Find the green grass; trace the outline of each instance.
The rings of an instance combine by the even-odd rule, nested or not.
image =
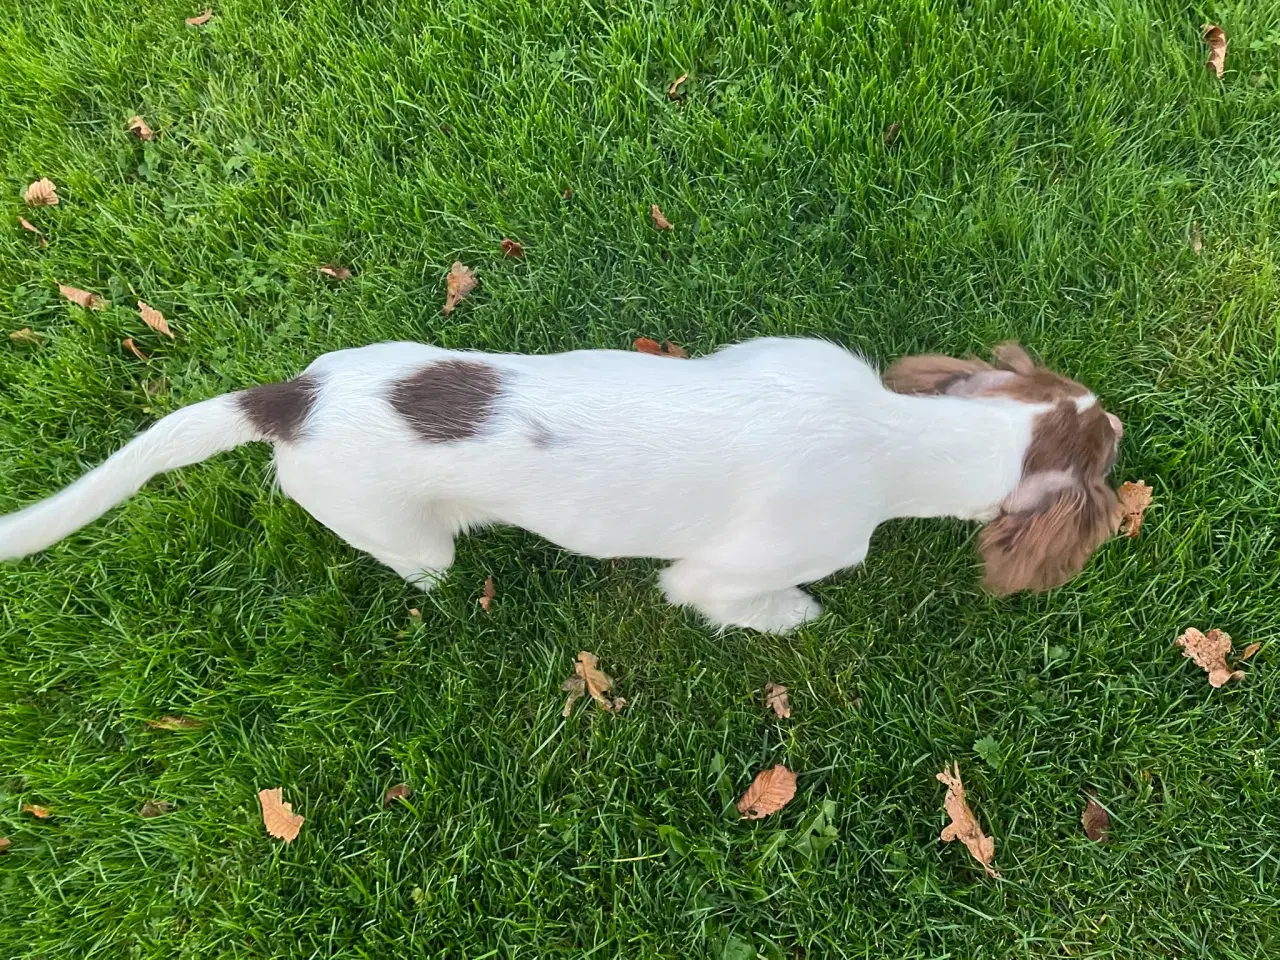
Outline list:
[[[658,600],[652,563],[583,560],[516,530],[466,538],[448,583],[425,599],[272,492],[267,451],[247,448],[152,482],[141,496],[42,556],[0,568],[0,836],[0,945],[21,958],[516,957],[1256,958],[1280,954],[1280,766],[1277,756],[1280,553],[1280,247],[1280,2],[1188,7],[1162,2],[863,0],[705,2],[224,0],[203,29],[182,24],[201,7],[167,0],[11,0],[0,8],[0,304],[6,328],[41,332],[37,347],[0,340],[0,511],[49,495],[170,409],[232,388],[293,374],[321,351],[399,337],[479,349],[541,352],[665,336],[698,352],[760,333],[827,335],[885,362],[912,349],[970,352],[1012,336],[1096,390],[1129,427],[1117,479],[1145,477],[1158,498],[1139,540],[1110,543],[1075,582],[1046,596],[997,601],[981,593],[970,525],[897,521],[877,533],[866,567],[816,585],[829,615],[788,639],[714,632]],[[954,758],[997,845],[998,882],[939,836],[943,789],[932,774]],[[1171,643],[1187,624],[1265,643],[1245,682],[1215,691]],[[617,718],[584,706],[562,725],[560,684],[579,649],[594,650],[632,705]],[[779,761],[802,773],[796,800],[778,817],[740,824],[724,809],[760,768]],[[307,823],[287,848],[262,832],[255,791],[280,784]],[[475,267],[483,285],[452,317],[442,317],[443,275],[454,258]],[[1087,787],[1113,812],[1115,843],[1089,844],[1078,824]],[[1204,70],[1199,24],[1220,22],[1232,40],[1223,82]],[[766,717],[758,691],[771,679],[792,688],[793,720]],[[165,311],[179,338],[171,344],[144,328],[131,308],[138,297]],[[59,184],[60,207],[27,212],[20,190],[42,175]],[[117,305],[89,314],[57,296],[59,281],[101,292]],[[802,839],[826,810],[839,837],[818,855]],[[165,733],[143,723],[168,712],[202,718],[203,729]],[[382,810],[382,791],[404,780],[416,791],[406,808]],[[123,130],[137,112],[158,131],[143,145]],[[491,616],[474,603],[487,574],[499,585]],[[331,259],[357,271],[345,284],[316,276]],[[525,243],[526,263],[500,257],[502,236]],[[23,212],[49,235],[47,248],[13,222]],[[165,817],[140,819],[147,798],[177,804]],[[676,227],[659,234],[647,217],[656,201]],[[686,98],[669,103],[665,85],[687,71]],[[124,354],[120,338],[133,337],[151,360]],[[53,809],[43,822],[19,811],[25,802]]]

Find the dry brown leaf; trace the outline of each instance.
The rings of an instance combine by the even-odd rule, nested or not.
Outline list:
[[[661,344],[652,338],[640,337],[633,340],[633,347],[637,352],[659,356],[663,356],[675,358],[687,358],[688,354],[686,350],[668,340]]]
[[[567,201],[572,198],[573,194],[573,190],[567,187],[561,192],[562,199]]]
[[[994,855],[994,839],[985,835],[976,817],[966,802],[964,786],[961,779],[958,763],[953,763],[952,771],[945,770],[935,775],[936,779],[948,786],[944,801],[944,807],[952,821],[943,830],[939,838],[947,842],[958,839],[963,843],[973,857],[981,863],[989,876],[1000,877],[999,873],[992,868],[991,861]]]
[[[421,612],[418,608],[410,608],[408,611],[409,618],[414,622],[420,624],[424,621]]]
[[[87,310],[101,310],[110,305],[97,294],[59,283],[59,291],[63,297]]]
[[[143,140],[152,140],[154,135],[152,130],[140,115],[134,115],[128,122],[126,129],[128,132],[133,133]]]
[[[27,231],[35,234],[40,237],[42,244],[47,245],[47,240],[39,229],[23,217],[18,216],[17,219],[22,228]]]
[[[766,707],[772,709],[779,718],[791,718],[791,710],[787,687],[769,682],[765,688]]]
[[[451,314],[456,308],[458,303],[472,292],[478,286],[478,281],[470,269],[460,262],[455,261],[446,277],[447,287],[447,297],[441,312]]]
[[[1210,57],[1206,63],[1206,67],[1213,70],[1219,79],[1223,78],[1228,41],[1225,33],[1220,26],[1207,24],[1202,27],[1203,37],[1210,50]]]
[[[155,801],[147,800],[141,807],[139,814],[142,818],[155,818],[173,809],[173,804],[163,800]]]
[[[758,774],[755,779],[737,803],[737,807],[742,819],[753,820],[761,819],[782,809],[792,800],[796,791],[796,775],[783,765],[777,765]]]
[[[883,142],[886,147],[893,147],[898,139],[902,126],[901,122],[894,121],[883,131]]]
[[[1230,636],[1218,629],[1211,629],[1206,635],[1194,627],[1190,627],[1174,642],[1183,649],[1183,655],[1192,659],[1199,666],[1207,672],[1210,685],[1217,689],[1232,679],[1242,680],[1245,676],[1244,671],[1231,669],[1226,662],[1226,657],[1230,653],[1232,644]]]
[[[668,88],[667,95],[670,100],[677,100],[680,96],[679,88],[688,78],[688,74],[686,73],[680,76],[671,83]]]
[[[186,24],[192,26],[201,26],[207,23],[212,18],[213,13],[211,8],[206,8],[202,13],[194,17],[186,18]]]
[[[1117,491],[1125,513],[1121,520],[1119,532],[1132,539],[1138,536],[1146,509],[1152,504],[1153,491],[1143,480],[1135,482],[1124,482]]]
[[[334,264],[325,264],[318,268],[318,272],[326,276],[339,280],[345,280],[350,279],[352,275],[352,271],[348,268]]]
[[[173,340],[175,336],[170,329],[163,314],[142,301],[138,301],[137,306],[141,318],[148,326]]]
[[[523,245],[516,241],[504,237],[501,241],[500,246],[502,253],[507,256],[516,259],[523,260],[525,256]]]
[[[29,344],[34,345],[41,343],[43,339],[41,335],[27,328],[23,328],[9,333],[9,338],[12,342]]]
[[[670,341],[664,341],[664,347],[665,355],[674,358],[688,358],[688,352],[683,348],[678,345],[674,344]]]
[[[43,178],[30,184],[24,192],[24,202],[29,206],[56,206],[61,201],[57,194],[55,184],[47,178]]]
[[[282,788],[260,790],[258,795],[260,800],[263,822],[268,834],[281,839],[290,844],[297,836],[305,818],[293,813],[291,804],[282,801]]]
[[[1255,642],[1247,645],[1244,649],[1239,659],[1239,662],[1246,662],[1252,658],[1261,648],[1261,643]]]
[[[1085,833],[1090,841],[1105,843],[1109,841],[1110,817],[1106,810],[1097,802],[1091,791],[1086,807],[1081,815],[1081,822]]]
[[[24,804],[21,808],[22,812],[29,813],[40,819],[48,819],[51,815],[51,811],[43,806],[28,804]]]
[[[575,702],[585,695],[586,688],[584,679],[576,674],[562,682],[561,689],[567,693],[566,701],[561,715],[566,718],[570,716]]]
[[[477,599],[479,604],[486,613],[490,611],[492,602],[496,595],[496,590],[493,577],[488,575],[484,584],[481,596]]]
[[[203,727],[203,721],[186,717],[170,715],[164,715],[158,720],[145,720],[146,725],[154,728],[171,731],[186,729],[199,729]]]
[[[140,350],[135,343],[132,338],[124,338],[121,342],[123,347],[139,359],[146,362],[148,359],[147,355]]]
[[[656,228],[662,230],[673,230],[673,225],[665,216],[659,207],[656,203],[651,205],[651,217]]]
[[[406,799],[411,795],[412,791],[408,784],[401,783],[390,788],[384,793],[383,802],[384,807],[388,807],[397,801]]]
[[[0,853],[4,852],[10,847],[11,843],[10,838],[6,837],[0,837]]]
[[[1203,239],[1201,230],[1198,223],[1192,222],[1189,232],[1189,240],[1191,249],[1194,255],[1200,255],[1203,247]]]
[[[599,659],[591,652],[581,651],[575,662],[575,673],[584,681],[587,693],[606,711],[618,712],[627,704],[624,698],[612,698],[608,696],[613,684],[614,680],[598,668]],[[569,689],[566,682],[565,690]]]

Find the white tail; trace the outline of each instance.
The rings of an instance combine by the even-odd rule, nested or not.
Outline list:
[[[108,510],[137,492],[152,476],[171,469],[200,462],[217,453],[263,437],[240,410],[234,395],[227,394],[180,409],[159,421],[89,473],[55,495],[15,513],[0,518],[0,560],[14,559],[42,550],[103,515]]]

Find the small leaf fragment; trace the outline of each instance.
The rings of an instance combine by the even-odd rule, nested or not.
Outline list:
[[[132,338],[126,338],[121,341],[123,347],[139,359],[146,362],[149,358],[136,345]]]
[[[994,854],[994,840],[984,834],[976,817],[966,802],[964,786],[961,779],[958,764],[954,762],[951,770],[945,769],[936,775],[936,779],[946,785],[947,791],[944,800],[944,808],[952,820],[941,832],[940,839],[947,842],[959,839],[977,861],[981,863],[989,876],[1000,877],[991,865]]]
[[[22,216],[18,216],[17,219],[21,227],[27,231],[35,234],[40,238],[42,245],[47,246],[47,239],[39,229]]]
[[[788,689],[786,686],[768,682],[765,688],[765,699],[767,708],[772,709],[777,717],[785,719],[791,717]]]
[[[688,354],[685,349],[669,341],[664,341],[664,351],[666,356],[677,358],[688,358]]]
[[[145,720],[146,725],[153,728],[171,731],[186,729],[201,729],[204,725],[203,721],[188,717],[169,715],[164,715],[158,720]]]
[[[674,225],[667,219],[658,205],[655,203],[651,205],[651,217],[656,228],[660,230],[672,230]]]
[[[148,326],[173,340],[174,336],[163,314],[142,301],[137,301],[137,307],[141,318]]]
[[[589,652],[581,651],[575,662],[575,674],[584,681],[587,693],[605,710],[611,712],[619,712],[627,701],[621,698],[612,698],[608,696],[614,682],[612,678],[598,668],[599,658]],[[571,689],[565,685],[566,690]]]
[[[659,356],[678,358],[687,358],[688,354],[686,350],[668,340],[661,344],[656,340],[646,337],[640,337],[633,340],[633,347],[637,352]]]
[[[1129,538],[1137,537],[1141,528],[1145,512],[1152,502],[1154,492],[1144,481],[1124,482],[1117,491],[1125,514],[1121,519],[1119,532]]]
[[[523,245],[516,241],[507,238],[503,238],[500,243],[501,250],[504,255],[516,259],[523,260],[525,256]]]
[[[42,335],[33,331],[29,328],[23,328],[9,333],[9,339],[13,342],[34,345],[41,343],[43,339]]]
[[[1222,28],[1216,25],[1206,24],[1202,27],[1203,37],[1210,51],[1210,55],[1205,67],[1214,71],[1218,79],[1223,78],[1228,41],[1225,33]]]
[[[1241,670],[1233,670],[1227,665],[1226,658],[1231,650],[1232,642],[1230,636],[1218,629],[1211,629],[1206,635],[1194,627],[1190,627],[1174,642],[1183,649],[1183,655],[1191,659],[1207,673],[1210,685],[1215,688],[1221,687],[1231,679],[1243,680],[1246,674]]]
[[[337,280],[346,280],[352,277],[352,271],[346,267],[330,263],[331,264],[325,264],[318,268],[319,273]]]
[[[143,818],[155,818],[173,809],[173,804],[167,801],[162,800],[156,801],[149,800],[144,802],[138,814]]]
[[[24,192],[24,202],[29,206],[56,206],[61,201],[57,194],[55,184],[47,178],[43,178],[30,184]]]
[[[127,132],[133,133],[140,139],[148,141],[152,140],[154,135],[152,130],[140,115],[134,115],[128,122],[126,128]]]
[[[11,846],[11,842],[10,838],[6,837],[0,837],[0,853],[4,853]]]
[[[442,309],[443,314],[450,314],[455,310],[459,302],[470,294],[478,286],[478,281],[470,269],[459,261],[455,261],[446,277],[447,291],[446,301]]]
[[[301,825],[305,822],[305,818],[293,813],[291,804],[282,801],[282,788],[262,789],[258,794],[260,802],[263,822],[268,833],[272,836],[281,839],[290,844],[298,835]]]
[[[490,612],[492,602],[496,595],[496,590],[493,577],[489,575],[485,581],[481,595],[477,601],[482,608],[486,613]]]
[[[566,718],[570,716],[575,702],[585,695],[586,686],[583,678],[576,674],[562,681],[561,690],[567,693],[566,701],[561,715]]]
[[[201,14],[185,19],[186,24],[190,26],[201,26],[209,22],[213,15],[212,8],[206,8]]]
[[[39,819],[48,819],[51,815],[51,811],[47,808],[39,805],[29,804],[23,804],[21,808],[22,812],[29,813]]]
[[[1252,658],[1261,648],[1262,644],[1259,642],[1253,642],[1246,646],[1240,655],[1239,662],[1246,662]]]
[[[1091,792],[1086,806],[1081,817],[1081,821],[1085,834],[1090,841],[1104,843],[1109,842],[1110,817],[1106,810],[1097,802],[1095,797]]]
[[[59,291],[64,298],[87,310],[101,310],[108,306],[107,302],[97,294],[64,284],[59,284]]]
[[[886,148],[892,148],[895,144],[899,136],[902,126],[901,122],[895,121],[885,128],[883,135],[883,142]]]
[[[780,810],[794,798],[797,783],[795,774],[783,765],[777,765],[769,769],[760,772],[737,803],[737,807],[742,819],[751,820],[761,819]]]
[[[406,784],[402,783],[391,787],[383,794],[383,807],[389,807],[397,801],[407,799],[411,794],[413,790]]]
[[[1198,256],[1202,253],[1203,243],[1202,231],[1198,223],[1193,222],[1189,230],[1189,241],[1191,250],[1193,254]]]
[[[688,78],[688,74],[686,73],[681,75],[673,81],[671,83],[668,88],[667,93],[669,100],[677,100],[680,96],[680,87]]]

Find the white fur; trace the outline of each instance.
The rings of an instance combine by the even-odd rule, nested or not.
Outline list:
[[[797,586],[862,562],[875,526],[894,517],[990,518],[1018,486],[1033,418],[1046,408],[1002,398],[916,397],[888,392],[871,366],[840,347],[819,340],[759,338],[699,359],[679,360],[621,351],[581,351],[549,356],[463,354],[416,343],[386,343],[326,354],[307,368],[321,382],[316,401],[299,441],[275,445],[280,488],[339,536],[426,588],[451,565],[455,534],[489,522],[518,525],[576,552],[596,557],[642,556],[674,561],[660,577],[669,601],[694,607],[715,623],[782,632],[817,615],[821,608]],[[260,437],[229,394],[175,412],[55,497],[0,520],[0,559],[22,556],[54,543],[139,489],[148,477]],[[419,438],[387,401],[390,383],[448,357],[486,363],[502,372],[502,390],[477,438],[432,444]]]

